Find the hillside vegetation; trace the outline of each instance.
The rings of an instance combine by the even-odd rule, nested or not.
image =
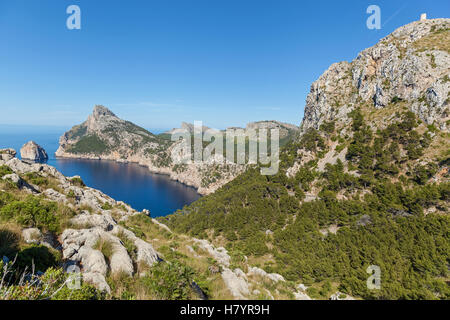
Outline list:
[[[450,53],[447,46],[436,39],[448,38],[450,19],[438,19],[412,23],[397,30],[375,46],[360,53],[355,61],[334,64],[312,85],[299,135],[280,151],[280,171],[275,176],[260,176],[258,168],[251,168],[213,194],[202,198],[172,215],[158,219],[175,230],[225,245],[233,257],[245,257],[268,272],[275,272],[298,284],[307,284],[310,297],[328,298],[333,287],[346,294],[366,299],[449,299],[450,229],[449,205],[450,195],[448,168],[450,159],[448,67],[450,63]],[[381,290],[369,290],[366,284],[369,275],[366,271],[371,264],[381,267]],[[234,262],[239,265],[241,258]]]

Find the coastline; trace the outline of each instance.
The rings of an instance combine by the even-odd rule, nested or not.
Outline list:
[[[145,162],[141,159],[137,160],[129,159],[118,159],[113,156],[100,156],[88,154],[89,155],[79,155],[63,152],[58,154],[59,149],[55,154],[55,159],[71,159],[88,160],[107,161],[111,161],[119,163],[128,164],[135,164],[147,168],[151,173],[163,175],[168,176],[172,180],[194,189],[200,196],[204,196],[212,193],[221,186],[214,188],[203,188],[195,181],[187,179],[183,177],[179,174],[174,172],[168,168],[162,168],[153,166],[150,164]]]

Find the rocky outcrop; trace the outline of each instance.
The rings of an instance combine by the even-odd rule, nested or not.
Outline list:
[[[126,204],[116,201],[98,190],[74,184],[73,178],[66,177],[49,165],[22,161],[16,158],[7,157],[0,159],[0,166],[5,166],[13,172],[3,176],[1,180],[8,180],[16,184],[19,189],[30,191],[48,200],[64,204],[79,213],[69,220],[69,228],[65,229],[58,238],[50,232],[44,232],[36,227],[22,229],[23,241],[30,244],[44,245],[55,250],[61,251],[66,270],[75,265],[79,267],[83,275],[84,281],[92,283],[99,289],[110,293],[111,290],[106,280],[107,272],[124,274],[131,276],[136,272],[135,265],[142,263],[149,267],[160,261],[159,255],[151,244],[139,238],[131,231],[121,226],[118,222],[138,213]],[[26,173],[33,173],[42,177],[51,178],[55,189],[33,186],[26,181]],[[130,242],[135,246],[135,252],[129,252],[123,243],[124,239]],[[8,149],[7,153],[0,149],[0,155],[13,154]],[[102,250],[104,242],[108,244],[109,250]],[[105,203],[109,205],[110,210],[103,209]]]
[[[16,151],[14,149],[10,148],[6,149],[0,149],[0,160],[7,161],[11,160],[13,158],[16,156]]]
[[[74,127],[59,138],[60,145],[56,153],[56,157],[91,159],[99,159],[135,163],[148,167],[151,172],[169,175],[171,179],[196,188],[200,194],[210,194],[226,183],[230,181],[244,170],[244,166],[230,163],[212,161],[208,162],[182,164],[180,160],[186,158],[182,141],[173,141],[166,137],[157,136],[130,122],[121,119],[104,106],[95,106],[93,112],[84,123]],[[189,134],[193,130],[192,125],[184,123],[183,126]]]
[[[38,161],[44,161],[48,160],[48,156],[46,152],[43,148],[33,141],[30,141],[23,145],[20,151],[21,155],[21,158],[25,160]]]
[[[250,293],[248,281],[245,276],[240,269],[236,269],[234,272],[228,268],[224,268],[222,272],[222,278],[228,288],[233,296],[237,299],[243,300],[248,298],[247,297]]]
[[[257,267],[249,267],[248,270],[247,275],[251,276],[254,275],[269,279],[270,280],[274,282],[285,281],[284,277],[279,274],[275,273],[268,273],[262,269],[261,269]]]
[[[383,39],[376,45],[361,52],[354,61],[335,63],[312,84],[310,92],[307,97],[304,116],[301,127],[304,133],[309,127],[318,129],[322,123],[329,121],[337,121],[344,124],[348,122],[348,113],[356,107],[366,104],[381,109],[402,102],[412,111],[418,115],[425,123],[434,125],[442,130],[449,130],[447,122],[450,118],[449,104],[450,72],[450,28],[450,19],[434,19],[413,22],[398,29]]]

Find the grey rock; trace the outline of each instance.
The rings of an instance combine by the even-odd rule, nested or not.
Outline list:
[[[274,273],[270,273],[270,274],[265,271],[264,270],[257,267],[249,267],[248,270],[247,275],[251,276],[254,275],[269,279],[274,282],[285,281],[284,277],[279,274]]]
[[[111,291],[110,287],[107,283],[104,275],[100,273],[92,272],[86,272],[88,273],[83,273],[83,281],[93,284],[98,290],[105,292],[109,294],[111,293]]]
[[[351,296],[344,294],[338,291],[337,292],[333,294],[330,296],[330,300],[355,300],[355,298]]]
[[[241,277],[232,271],[228,268],[224,268],[222,272],[222,278],[228,288],[233,296],[237,299],[242,299],[240,300],[248,299],[246,298],[250,293],[249,286],[247,281],[245,278]]]
[[[87,211],[83,211],[83,212],[70,220],[74,225],[94,227],[98,227],[105,231],[111,231],[116,224],[117,224],[112,217],[108,213],[98,214],[91,214]]]
[[[12,159],[16,156],[16,152],[15,150],[11,148],[6,148],[8,149],[0,149],[0,160],[4,161],[8,161]]]
[[[448,99],[450,83],[443,78],[449,74],[450,54],[446,51],[433,50],[426,48],[415,48],[415,42],[432,34],[434,29],[445,29],[450,27],[450,19],[434,19],[414,22],[399,28],[372,47],[364,50],[350,63],[342,62],[334,64],[312,84],[310,92],[307,97],[304,116],[301,127],[302,134],[310,128],[318,129],[323,122],[336,120],[344,125],[349,122],[348,113],[362,103],[370,103],[375,109],[388,108],[395,97],[405,101],[411,110],[427,124],[434,124],[442,130],[448,130],[446,123],[450,115]]]
[[[22,159],[26,160],[39,161],[43,161],[48,160],[48,156],[46,152],[43,148],[33,141],[29,141],[23,146],[22,147],[20,151]]]
[[[369,215],[364,215],[357,221],[357,225],[360,226],[364,226],[368,225],[372,223],[372,221]]]
[[[199,246],[199,248],[207,252],[208,253],[221,265],[228,267],[230,264],[231,257],[229,256],[227,251],[226,249],[222,247],[216,248],[212,245],[206,240],[202,240],[194,238],[194,242]]]

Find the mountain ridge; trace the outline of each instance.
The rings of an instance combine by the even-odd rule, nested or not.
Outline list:
[[[411,104],[410,109],[428,124],[436,123],[443,130],[448,130],[449,110],[449,100],[445,93],[449,91],[450,83],[448,79],[450,60],[448,43],[450,43],[449,29],[450,25],[450,19],[431,19],[433,20],[416,21],[399,28],[381,40],[375,45],[360,52],[352,62],[340,62],[332,64],[312,85],[306,100],[305,113],[301,125],[303,132],[312,127],[318,129],[324,121],[336,120],[343,123],[348,120],[347,114],[359,103],[363,101],[372,105],[378,110],[388,105],[394,100],[402,100]]]

